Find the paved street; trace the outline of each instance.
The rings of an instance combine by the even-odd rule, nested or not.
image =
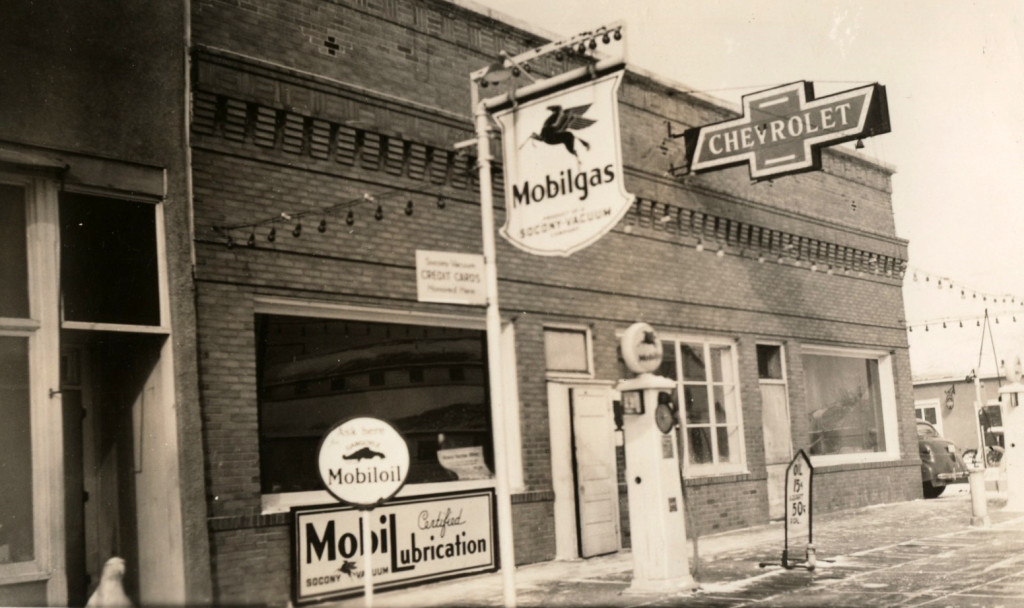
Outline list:
[[[815,523],[815,543],[818,549],[818,568],[814,571],[759,566],[759,562],[777,562],[781,556],[782,530],[778,523],[698,539],[697,589],[691,592],[657,595],[626,594],[631,577],[632,557],[628,552],[576,562],[554,562],[521,567],[516,574],[519,606],[678,606],[737,608],[743,606],[802,606],[827,607],[894,606],[1009,607],[1024,605],[1024,514],[1002,511],[1002,501],[990,491],[989,512],[993,525],[986,529],[970,527],[971,506],[966,484],[951,487],[943,498],[871,507],[817,516]],[[491,574],[376,595],[375,606],[501,605],[501,576]],[[362,605],[362,598],[352,598],[345,605]]]

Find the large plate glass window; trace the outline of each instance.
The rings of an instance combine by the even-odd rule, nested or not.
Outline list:
[[[829,457],[837,461],[853,461],[898,455],[896,435],[895,394],[890,356],[850,350],[805,347],[802,358],[807,400],[808,453],[813,457]]]
[[[356,415],[381,418],[396,428],[408,441],[411,460],[407,485],[490,479],[493,469],[485,333],[477,329],[268,314],[256,315],[261,485],[264,495],[323,490],[317,474],[316,455],[320,439],[334,424]]]

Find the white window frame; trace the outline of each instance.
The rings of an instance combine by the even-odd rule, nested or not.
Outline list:
[[[394,323],[448,327],[486,331],[486,323],[484,317],[477,317],[362,307],[315,302],[276,297],[257,297],[254,301],[254,314],[264,314],[385,323]],[[502,382],[504,402],[507,406],[503,416],[506,429],[506,462],[509,473],[509,485],[513,488],[524,487],[521,441],[519,426],[519,399],[515,379],[513,374],[503,374]],[[261,510],[263,514],[287,512],[293,507],[337,503],[336,499],[325,490],[299,492],[269,493],[261,494]],[[495,478],[490,479],[417,484],[406,484],[395,496],[403,497],[451,493],[495,487]],[[510,324],[502,329],[502,348],[506,369],[515,370],[514,330]],[[496,442],[499,438],[491,437]]]
[[[33,542],[34,558],[30,561],[0,564],[0,585],[39,582],[46,582],[48,602],[57,606],[66,601],[63,442],[63,425],[60,395],[49,391],[59,389],[59,321],[57,308],[59,276],[59,239],[58,194],[57,180],[0,172],[0,182],[25,189],[29,318],[0,318],[0,336],[28,338],[31,453],[32,462]]]
[[[543,336],[549,330],[583,333],[585,341],[585,353],[587,370],[584,372],[547,370],[547,362],[545,359],[545,369],[546,377],[550,379],[592,379],[594,375],[593,350],[593,345],[591,328],[587,325],[581,324],[553,323],[543,323]]]
[[[935,411],[936,422],[933,426],[938,430],[939,434],[944,436],[942,421],[942,411],[939,399],[937,398],[929,398],[931,399],[915,400],[915,420],[926,420],[922,417],[917,416],[919,410],[934,409]]]
[[[827,466],[849,464],[895,461],[900,459],[900,446],[899,442],[897,404],[892,356],[889,351],[839,347],[809,344],[802,347],[800,355],[813,355],[854,358],[863,360],[874,359],[878,364],[879,379],[886,450],[881,452],[868,452],[844,454],[818,455],[809,455],[814,466]],[[805,402],[805,412],[808,410]]]
[[[736,340],[728,338],[721,338],[704,335],[668,333],[658,335],[664,344],[671,343],[675,349],[677,394],[679,398],[679,432],[681,436],[681,461],[685,478],[692,478],[744,474],[748,473],[745,448],[745,429],[743,419],[742,391],[740,382],[738,352]],[[730,448],[737,454],[736,462],[704,464],[697,465],[689,463],[689,437],[683,400],[683,382],[681,349],[678,343],[702,343],[705,366],[705,384],[713,387],[712,366],[708,351],[712,346],[729,347],[732,381],[734,386],[736,403],[735,408],[737,433],[736,444]],[[709,411],[713,413],[713,397],[709,395]],[[712,458],[717,458],[717,450],[713,450]],[[718,441],[716,436],[712,441]]]

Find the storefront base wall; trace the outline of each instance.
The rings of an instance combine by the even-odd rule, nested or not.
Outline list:
[[[284,605],[290,602],[292,542],[288,514],[258,517],[253,528],[253,522],[240,521],[247,518],[227,518],[213,520],[210,544],[214,590],[214,605]],[[513,522],[516,561],[518,565],[553,560],[555,555],[553,497],[551,492],[532,493],[513,495]],[[3,605],[39,605],[31,602],[8,601],[7,596],[0,595]]]
[[[922,498],[922,486],[919,462],[909,462],[903,461],[854,469],[835,467],[830,469],[822,468],[814,470],[813,483],[813,508],[816,516],[839,510],[913,500]]]
[[[286,523],[264,526],[212,532],[210,544],[214,593],[213,605],[286,605],[290,600],[291,578],[291,554],[292,550],[290,528]]]
[[[46,582],[33,582],[13,585],[7,585],[0,587],[0,606],[40,606],[47,605]]]
[[[552,492],[538,492],[512,496],[513,528],[516,564],[520,565],[552,560],[555,558],[555,542],[554,497]]]
[[[698,479],[686,485],[684,489],[684,503],[688,515],[687,534],[692,538],[695,527],[698,534],[703,535],[710,534],[767,523],[768,517],[765,480],[739,481],[720,483],[701,483],[705,480]]]

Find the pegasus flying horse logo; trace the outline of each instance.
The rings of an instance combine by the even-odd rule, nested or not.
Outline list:
[[[543,124],[539,134],[533,132],[526,141],[536,140],[551,145],[563,145],[579,161],[578,155],[575,146],[577,142],[589,150],[590,146],[588,142],[576,136],[572,131],[584,129],[598,122],[583,116],[592,105],[587,104],[565,109],[560,105],[551,105],[546,108],[551,112]]]

